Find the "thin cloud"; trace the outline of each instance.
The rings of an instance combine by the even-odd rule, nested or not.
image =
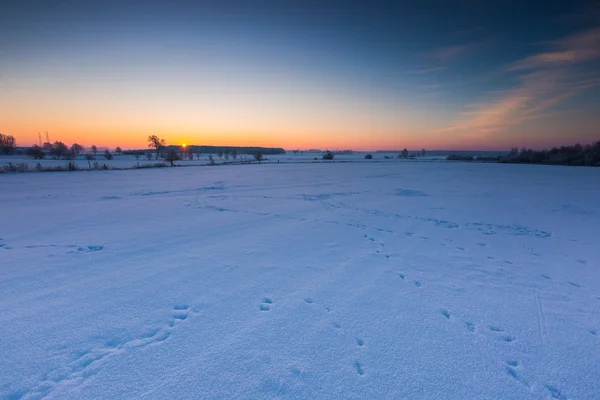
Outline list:
[[[409,71],[406,73],[411,74],[426,74],[441,71],[446,70],[449,68],[446,66],[438,66],[436,67],[430,67],[412,71]]]
[[[510,71],[528,69],[549,67],[553,64],[571,64],[578,63],[594,59],[600,56],[600,28],[594,28],[552,43],[553,50],[533,55],[510,65],[507,69]]]
[[[432,62],[444,64],[453,61],[473,49],[473,45],[453,45],[451,46],[443,47],[436,50],[428,54],[428,57]]]
[[[576,66],[587,61],[600,58],[600,29],[594,28],[551,43],[553,50],[529,56],[512,64],[505,70],[521,72],[519,85],[507,91],[492,93],[488,101],[470,106],[466,111],[460,114],[459,122],[451,126],[435,131],[438,133],[453,132],[473,137],[486,136],[525,122],[553,116],[552,109],[580,92],[600,85],[600,79],[597,74],[586,74]]]

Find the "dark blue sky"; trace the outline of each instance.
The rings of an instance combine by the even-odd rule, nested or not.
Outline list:
[[[592,111],[599,109],[600,3],[587,1],[328,1],[147,1],[143,2],[89,1],[2,1],[0,16],[0,130],[32,143],[40,130],[51,130],[59,136],[102,135],[108,145],[119,137],[133,145],[144,140],[143,132],[151,128],[173,141],[233,143],[240,142],[289,146],[330,146],[363,148],[434,147],[475,148],[537,147],[598,139],[599,117]]]

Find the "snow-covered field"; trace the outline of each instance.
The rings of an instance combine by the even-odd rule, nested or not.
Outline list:
[[[55,160],[49,157],[41,160],[35,160],[22,155],[0,156],[0,169],[5,168],[11,163],[15,165],[24,164],[33,171],[38,163],[43,167],[61,167],[67,169],[68,164],[73,161],[79,169],[92,169],[95,161],[101,166],[105,164],[111,168],[133,168],[137,166],[151,165],[164,162],[161,158],[149,160],[144,156],[136,160],[135,156],[126,154],[114,154],[112,160],[107,160],[99,153],[94,161],[87,161],[83,155],[79,155],[76,160]],[[372,160],[365,160],[366,153],[354,153],[350,154],[337,154],[334,162],[365,162],[369,163],[384,162],[402,162],[435,161],[445,160],[447,156],[428,156],[407,160],[398,158],[398,153],[368,153],[374,156]],[[276,155],[265,155],[263,163],[306,163],[323,162],[321,153],[308,152],[295,154],[288,152],[286,154]],[[181,160],[174,163],[179,166],[204,166],[209,164],[209,155],[203,153],[198,160],[195,156],[194,160]],[[255,160],[252,155],[240,154],[237,160],[220,158],[214,153],[213,157],[215,164],[236,163]]]
[[[0,175],[0,398],[113,399],[600,399],[600,169],[539,166],[422,162],[364,163],[292,163],[142,170]]]

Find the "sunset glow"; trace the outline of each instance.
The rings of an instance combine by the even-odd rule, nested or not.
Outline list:
[[[149,2],[143,14],[123,5],[90,6],[86,2],[51,6],[43,4],[31,12],[25,3],[15,3],[0,15],[0,36],[4,38],[0,66],[0,132],[16,136],[19,146],[35,145],[47,130],[51,141],[129,148],[145,148],[147,135],[158,135],[170,144],[262,146],[293,148],[333,148],[363,150],[411,148],[480,149],[505,149],[515,146],[540,147],[597,140],[600,115],[592,111],[598,108],[600,28],[589,21],[556,22],[562,15],[574,15],[582,10],[566,4],[531,13],[521,5],[499,5],[493,10],[483,4],[474,6],[466,13],[479,21],[466,20],[465,10],[453,6],[422,9],[407,5],[366,7],[357,3],[342,8],[326,7],[316,2],[264,7],[236,1],[226,6]],[[503,26],[512,26],[508,35]],[[416,26],[408,21],[424,21]]]

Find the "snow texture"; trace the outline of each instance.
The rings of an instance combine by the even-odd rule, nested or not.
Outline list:
[[[600,169],[488,164],[398,163],[273,164],[60,173],[5,174],[0,177],[0,398],[7,399],[239,399],[600,399],[600,201]]]

